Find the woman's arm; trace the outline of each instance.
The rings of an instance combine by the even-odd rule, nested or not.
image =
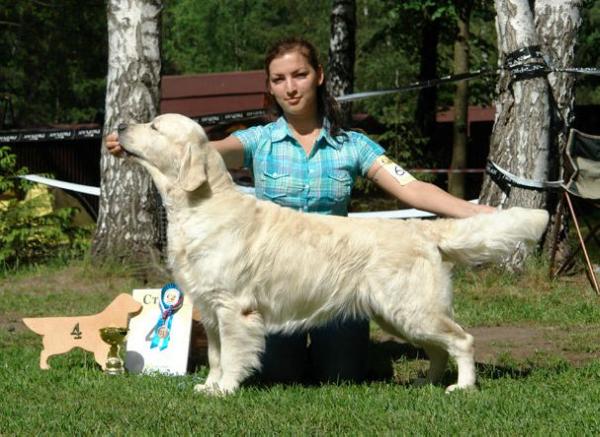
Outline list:
[[[217,141],[213,141],[209,143],[221,154],[226,164],[227,168],[238,169],[243,166],[244,153],[242,144],[239,139],[232,135],[231,135],[224,139]],[[111,154],[115,156],[119,156],[123,150],[118,140],[118,136],[116,132],[107,135],[105,143],[106,147]]]
[[[416,180],[413,180],[405,184],[401,184],[392,174],[385,171],[379,163],[375,162],[369,170],[368,177],[373,180],[376,184],[391,194],[399,200],[409,206],[434,213],[440,215],[457,218],[468,217],[480,213],[490,213],[495,211],[495,208],[485,205],[474,204],[453,196],[443,190],[432,184]]]
[[[237,137],[230,135],[224,139],[216,141],[211,141],[209,144],[213,146],[222,156],[227,168],[234,169],[242,168],[244,159],[244,152],[242,143]]]

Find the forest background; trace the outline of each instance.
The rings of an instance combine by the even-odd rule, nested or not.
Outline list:
[[[107,67],[107,43],[106,3],[98,0],[83,1],[0,0],[0,92],[5,113],[10,101],[13,117],[4,117],[5,127],[16,128],[65,123],[103,123]],[[162,19],[162,75],[238,71],[262,69],[265,50],[277,39],[294,35],[307,36],[319,49],[323,64],[327,66],[331,4],[321,0],[227,0],[164,0]],[[433,21],[440,27],[437,47],[437,75],[442,76],[453,72],[453,46],[456,35],[456,13],[452,1],[436,0],[417,1],[357,0],[355,91],[387,89],[418,80],[424,42]],[[426,143],[413,128],[417,107],[417,92],[407,92],[355,102],[354,112],[367,112],[385,126],[386,131],[378,138],[386,147],[395,149],[393,155],[407,165],[433,167],[435,158],[418,146]],[[493,2],[476,1],[470,21],[470,69],[494,68],[498,62]],[[600,56],[600,1],[583,1],[581,28],[576,60],[576,66],[596,66]],[[469,105],[492,106],[497,78],[491,74],[469,82]],[[600,90],[592,76],[581,76],[576,87],[576,104],[600,104]],[[437,107],[442,109],[452,105],[454,86],[446,85],[437,89]]]

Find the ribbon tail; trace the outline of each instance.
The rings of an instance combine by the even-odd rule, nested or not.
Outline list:
[[[173,315],[170,315],[168,319],[167,320],[167,336],[162,340],[160,348],[161,351],[167,348],[169,344],[171,335],[171,331]]]
[[[158,334],[158,330],[161,328],[164,323],[161,317],[157,323],[155,327],[150,346],[150,349],[157,347],[160,341],[160,338]]]

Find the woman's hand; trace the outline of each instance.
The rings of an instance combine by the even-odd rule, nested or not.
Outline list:
[[[106,136],[105,141],[105,145],[109,153],[113,155],[118,157],[122,154],[123,150],[118,140],[118,135],[115,131]]]

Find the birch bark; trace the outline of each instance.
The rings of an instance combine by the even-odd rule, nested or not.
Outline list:
[[[104,135],[114,131],[119,123],[146,122],[157,114],[159,105],[160,59],[159,19],[161,8],[161,0],[109,0],[107,9],[109,46]],[[92,247],[92,254],[95,259],[106,259],[125,260],[129,263],[146,263],[157,259],[160,252],[160,239],[158,214],[160,201],[150,177],[144,169],[131,161],[115,158],[107,152],[103,141],[101,155],[101,191],[97,227]]]
[[[328,86],[330,94],[335,97],[353,93],[354,77],[356,17],[356,4],[355,0],[333,0],[331,15],[330,44],[329,49],[328,74]],[[342,114],[347,124],[351,121],[351,103],[343,103],[341,106]]]
[[[579,29],[582,23],[580,12],[582,1],[578,0],[564,0],[559,2],[552,0],[537,0],[534,7],[535,15],[535,26],[542,43],[542,51],[546,54],[548,65],[555,67],[574,67],[575,49]],[[559,73],[550,73],[548,77],[552,101],[551,135],[550,174],[550,179],[563,179],[563,158],[569,132],[574,120],[574,94],[575,76],[571,74]],[[571,249],[566,238],[569,224],[568,215],[562,211],[561,226],[556,232],[547,232],[546,246],[549,250],[555,244],[558,249],[557,258],[559,262],[570,254]],[[550,194],[548,207],[552,214],[551,221],[552,230],[557,219],[559,197],[556,192]]]
[[[496,117],[490,143],[490,153],[489,158],[499,165],[514,174],[539,180],[547,180],[549,175],[549,161],[551,113],[550,92],[547,79],[542,77],[513,81],[509,73],[503,70],[500,75],[497,88]],[[540,45],[541,41],[535,30],[534,19],[528,0],[495,0],[497,16],[496,23],[499,52],[499,65],[504,65],[507,55],[525,47]],[[483,203],[494,205],[500,205],[504,208],[516,205],[537,208],[546,208],[546,193],[512,187],[509,197],[487,176],[485,175],[480,198]]]

